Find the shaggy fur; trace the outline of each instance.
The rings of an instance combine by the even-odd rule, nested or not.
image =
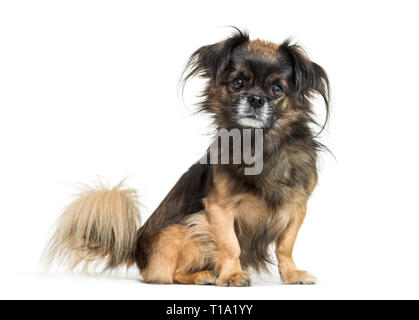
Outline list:
[[[323,97],[328,115],[329,111],[329,83],[325,70],[309,59],[301,48],[286,41],[280,45],[262,40],[250,40],[247,34],[238,30],[230,38],[215,44],[202,47],[192,54],[184,74],[184,82],[196,75],[208,81],[202,93],[201,111],[211,114],[218,129],[250,129],[253,135],[256,128],[263,128],[263,171],[257,175],[244,175],[245,164],[195,164],[184,174],[144,225],[136,233],[138,214],[132,191],[119,189],[90,191],[70,206],[63,216],[50,246],[52,256],[71,256],[72,265],[93,259],[107,259],[108,269],[135,261],[145,281],[152,283],[216,284],[222,286],[249,286],[251,280],[245,271],[249,268],[264,269],[271,260],[269,248],[274,244],[280,274],[284,283],[314,283],[314,277],[307,272],[297,269],[291,256],[298,231],[305,217],[308,199],[317,182],[317,153],[322,147],[309,125],[314,122],[311,100],[316,93]]]
[[[114,269],[122,265],[128,265],[133,263],[133,251],[135,236],[138,227],[141,223],[138,207],[137,195],[135,190],[125,188],[121,183],[112,188],[108,188],[103,184],[98,184],[95,188],[88,187],[78,195],[76,200],[65,209],[57,223],[57,228],[47,247],[47,263],[51,263],[55,260],[71,269],[80,269],[86,271],[92,262],[104,263],[104,270]]]

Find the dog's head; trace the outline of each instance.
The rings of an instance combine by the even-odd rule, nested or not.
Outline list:
[[[310,60],[299,46],[291,44],[288,40],[279,45],[270,42],[259,40],[250,41],[247,34],[238,30],[231,37],[218,43],[202,47],[193,53],[187,65],[184,81],[193,76],[201,76],[208,80],[207,85],[203,92],[204,99],[201,104],[202,109],[212,114],[216,123],[219,128],[261,128],[265,129],[284,126],[303,120],[312,120],[310,99],[314,93],[320,94],[324,99],[328,112],[328,78],[323,68]]]

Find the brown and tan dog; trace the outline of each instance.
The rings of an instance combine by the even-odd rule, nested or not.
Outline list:
[[[316,160],[318,151],[323,147],[316,139],[310,127],[313,113],[310,100],[316,92],[323,97],[328,112],[329,88],[327,75],[319,65],[309,60],[301,48],[286,41],[280,45],[260,40],[251,41],[245,33],[238,30],[233,36],[221,42],[198,49],[190,58],[184,79],[200,75],[208,80],[203,92],[202,111],[210,113],[219,129],[263,130],[263,168],[258,175],[245,175],[243,164],[195,164],[185,173],[145,224],[138,229],[139,217],[135,192],[120,185],[112,189],[100,187],[87,191],[71,204],[63,214],[48,249],[51,260],[57,258],[68,263],[72,268],[98,261],[106,264],[104,269],[113,269],[120,266],[136,264],[146,283],[214,284],[224,286],[250,286],[250,280],[246,268],[263,269],[270,260],[269,247],[274,243],[280,274],[284,283],[310,284],[316,282],[312,275],[296,268],[292,255],[297,234],[306,214],[307,202],[317,182]]]

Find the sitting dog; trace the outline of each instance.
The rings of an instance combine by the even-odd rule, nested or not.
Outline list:
[[[323,147],[318,141],[310,126],[314,122],[311,100],[316,93],[324,99],[328,117],[329,105],[329,83],[325,70],[309,59],[301,48],[288,40],[280,44],[259,40],[249,40],[247,33],[237,30],[232,36],[218,43],[202,47],[193,53],[186,67],[184,80],[197,76],[207,79],[199,109],[211,114],[218,129],[229,133],[235,130],[242,142],[247,133],[251,146],[247,149],[256,154],[256,144],[263,145],[258,157],[264,164],[256,174],[246,174],[247,165],[243,162],[244,152],[233,161],[199,161],[184,174],[147,221],[141,227],[136,192],[121,185],[109,189],[101,185],[86,191],[65,210],[48,247],[50,260],[62,260],[72,268],[87,266],[93,262],[102,263],[105,270],[136,264],[145,282],[167,284],[214,284],[220,286],[250,286],[250,279],[245,270],[252,268],[258,271],[264,269],[270,260],[269,247],[274,243],[281,280],[288,284],[312,284],[316,280],[310,273],[296,268],[292,255],[297,234],[306,214],[307,202],[317,182],[316,162],[318,153]],[[231,155],[234,147],[229,145],[226,154]],[[221,153],[211,159],[220,160]],[[211,158],[210,148],[205,158]]]

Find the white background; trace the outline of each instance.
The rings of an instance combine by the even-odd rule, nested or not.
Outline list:
[[[0,2],[0,298],[126,298],[139,299],[172,298],[220,299],[227,298],[260,299],[320,298],[419,298],[418,213],[418,85],[419,47],[417,37],[419,26],[415,1],[165,1],[14,1]],[[209,143],[209,121],[204,115],[193,116],[193,98],[199,87],[195,81],[186,89],[185,104],[178,97],[177,80],[188,56],[199,47],[222,39],[230,34],[229,24],[250,30],[251,37],[279,42],[290,36],[303,45],[311,58],[327,69],[332,87],[332,114],[330,124],[321,140],[334,152],[336,159],[327,154],[322,155],[319,184],[310,201],[308,215],[300,233],[295,250],[296,265],[313,273],[320,279],[317,286],[287,286],[280,284],[277,275],[256,277],[252,288],[223,288],[203,286],[168,286],[143,284],[135,271],[115,278],[93,278],[41,273],[39,259],[54,222],[62,208],[69,202],[78,182],[89,183],[102,176],[114,183],[127,176],[128,184],[139,190],[143,205],[143,219],[147,218],[185,170],[198,159]]]

